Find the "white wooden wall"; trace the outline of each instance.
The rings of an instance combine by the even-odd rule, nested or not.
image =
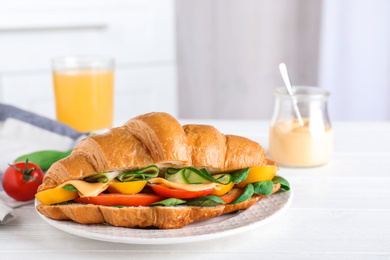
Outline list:
[[[278,66],[279,62],[285,62],[289,68],[293,84],[300,85],[317,85],[317,72],[318,62],[319,32],[321,13],[321,1],[301,0],[278,0],[274,1],[264,0],[176,0],[176,7],[178,60],[179,116],[186,118],[229,118],[270,119],[272,114],[274,101],[273,89],[283,85],[279,73]]]
[[[152,111],[164,111],[177,115],[177,105],[174,10],[174,0],[52,0],[14,0],[12,1],[0,1],[0,101],[18,106],[55,119],[55,111],[50,63],[50,59],[57,56],[77,54],[96,54],[112,56],[116,61],[115,84],[115,122],[121,122],[141,113]]]
[[[330,115],[334,120],[354,120],[365,121],[390,120],[390,0],[378,0],[374,1],[366,0],[324,0],[323,7],[321,42],[321,55],[319,85],[330,90],[332,94],[329,105]]]

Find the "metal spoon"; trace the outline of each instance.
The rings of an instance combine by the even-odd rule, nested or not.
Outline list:
[[[288,73],[286,65],[284,63],[280,63],[282,64],[279,64],[279,69],[285,85],[288,93],[291,96],[295,95],[294,94],[294,90],[291,84]],[[303,120],[298,107],[296,99],[293,99],[293,107],[297,117],[299,124],[299,125],[303,126],[304,124]]]

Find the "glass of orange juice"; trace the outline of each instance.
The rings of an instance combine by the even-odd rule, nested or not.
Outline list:
[[[91,56],[76,56],[72,57],[63,57],[52,59],[53,77],[57,120],[66,124],[81,132],[97,131],[106,129],[112,126],[113,122],[114,83],[114,61],[112,58]]]

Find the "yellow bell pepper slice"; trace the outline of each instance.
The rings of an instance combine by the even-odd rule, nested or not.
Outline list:
[[[45,205],[50,205],[59,203],[71,200],[76,198],[80,196],[79,195],[77,191],[71,191],[60,188],[54,188],[52,189],[47,190],[37,193],[35,196],[38,201]]]
[[[275,165],[267,165],[265,166],[254,167],[250,168],[247,178],[243,181],[237,184],[237,187],[242,188],[244,188],[248,183],[252,183],[262,181],[272,180],[279,168]]]
[[[111,193],[133,194],[139,193],[144,187],[146,185],[147,181],[136,181],[124,182],[120,182],[116,180],[113,180],[108,187],[108,191]]]
[[[227,184],[217,184],[214,190],[210,195],[221,196],[225,194],[230,191],[233,187],[234,185],[233,181],[229,181],[231,182]],[[221,174],[219,175],[212,176],[217,179],[219,177],[225,174]]]

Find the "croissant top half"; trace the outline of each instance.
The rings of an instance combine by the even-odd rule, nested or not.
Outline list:
[[[116,170],[123,171],[137,170],[153,164],[164,170],[169,167],[179,168],[189,166],[205,168],[212,173],[219,172],[226,172],[249,167],[261,166],[270,163],[267,159],[265,150],[257,143],[246,138],[232,135],[223,135],[215,127],[206,125],[181,125],[176,119],[167,113],[154,112],[138,116],[128,121],[121,127],[113,128],[106,133],[85,138],[76,146],[70,156],[56,162],[48,170],[38,191],[50,189],[70,180],[83,178],[98,173]]]

